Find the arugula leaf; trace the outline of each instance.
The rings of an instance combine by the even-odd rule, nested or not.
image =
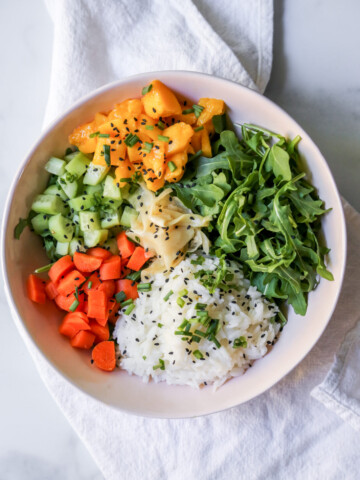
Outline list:
[[[317,197],[314,188],[304,179],[305,173],[301,172],[297,145],[301,139],[298,135],[292,140],[258,126],[245,124],[241,126],[242,139],[238,139],[234,132],[221,129],[216,118],[217,132],[220,136],[211,146],[216,155],[212,158],[199,157],[192,162],[180,183],[171,185],[178,196],[189,209],[202,215],[212,215],[213,219],[206,232],[212,244],[212,252],[221,258],[230,257],[234,260],[242,262],[247,278],[270,300],[287,301],[298,314],[305,315],[307,306],[307,294],[318,285],[318,275],[332,281],[334,276],[326,269],[324,257],[329,250],[320,246],[316,235],[320,227],[320,219],[326,212],[323,201]],[[214,275],[203,272],[202,280],[208,288],[214,288]],[[219,272],[218,285],[224,283]],[[283,323],[285,316],[278,316]]]
[[[19,218],[19,222],[18,223],[14,229],[14,237],[15,239],[19,239],[23,231],[28,224],[28,219]]]

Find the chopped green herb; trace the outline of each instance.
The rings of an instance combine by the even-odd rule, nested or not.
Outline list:
[[[201,303],[196,303],[195,308],[197,310],[204,310],[207,306],[207,304]]]
[[[200,118],[199,117],[201,113],[204,109],[204,107],[199,105],[193,105],[193,108],[196,118]]]
[[[124,142],[127,146],[132,147],[140,140],[138,136],[135,134],[133,134],[129,133],[126,137],[124,141]]]
[[[196,132],[200,131],[204,129],[204,126],[200,126],[195,128],[194,129],[195,133]]]
[[[127,309],[126,309],[124,313],[126,314],[124,315],[130,315],[134,308],[135,308],[135,304],[130,304],[132,305],[129,305]]]
[[[179,297],[182,297],[188,294],[188,290],[186,289],[182,289],[179,293]]]
[[[203,354],[198,350],[195,350],[192,352],[194,356],[198,359],[200,359],[204,358]]]
[[[106,133],[99,133],[98,137],[101,138],[109,138],[110,136],[110,134]]]
[[[105,145],[104,143],[103,147],[104,155],[105,162],[107,166],[109,166],[111,165],[110,156],[110,145]]]
[[[153,147],[153,143],[147,142],[145,142],[143,150],[144,150],[149,153],[150,153]]]
[[[185,301],[180,297],[178,297],[177,299],[177,303],[182,309],[185,304]]]
[[[164,360],[160,359],[159,358],[159,362],[158,364],[153,366],[153,370],[159,369],[161,370],[165,370],[165,365]]]
[[[157,325],[160,329],[161,328],[163,327],[163,324],[159,322]]]
[[[96,137],[100,135],[100,132],[98,131],[96,132],[94,132],[89,135],[90,138],[92,138]]]
[[[154,128],[154,126],[152,125],[146,125],[145,128],[147,130],[153,130]]]
[[[164,301],[168,301],[171,295],[173,295],[173,293],[174,293],[171,289],[166,295],[164,298]]]
[[[177,168],[177,167],[174,162],[170,161],[169,163],[168,161],[168,166],[171,172],[174,172]]]
[[[137,286],[137,290],[143,292],[147,292],[151,291],[151,283],[139,283]]]
[[[121,303],[126,299],[126,295],[124,291],[121,291],[115,294],[115,299],[117,303]]]
[[[165,123],[160,120],[159,120],[157,124],[158,127],[162,130],[164,130],[166,126]]]
[[[247,346],[247,341],[245,337],[243,336],[239,336],[241,337],[236,338],[233,343],[233,348],[237,348],[241,347],[246,348]]]
[[[152,87],[152,84],[147,85],[149,86],[143,87],[142,91],[142,95],[146,95],[147,93],[151,91]]]
[[[129,306],[127,305],[132,305],[133,303],[133,299],[130,298],[128,299],[122,303],[122,307]]]
[[[192,108],[188,108],[190,109],[186,109],[182,111],[183,116],[184,115],[194,113],[194,109]]]
[[[93,282],[91,281],[89,281],[87,287],[89,289],[91,289]]]
[[[146,358],[146,355],[144,355],[142,356],[143,360],[146,360],[147,356]]]
[[[51,263],[47,265],[39,268],[34,271],[34,273],[39,274],[39,273],[43,273],[49,271],[53,264],[54,266],[54,263],[53,263]]]
[[[161,135],[158,135],[158,140],[161,141],[166,142],[168,143],[170,139],[169,137]]]
[[[74,312],[79,305],[80,304],[79,300],[75,299],[69,308],[70,311],[73,312]]]
[[[140,279],[141,275],[141,271],[136,271],[132,272],[125,277],[127,279],[129,279],[133,281],[138,281]]]

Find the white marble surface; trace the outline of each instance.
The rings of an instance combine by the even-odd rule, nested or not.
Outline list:
[[[275,0],[275,28],[273,73],[266,94],[291,114],[311,135],[326,157],[342,194],[359,210],[360,202],[357,183],[360,179],[360,66],[358,49],[360,38],[358,23],[360,15],[360,3],[356,0],[344,0],[340,6],[337,0],[304,0],[300,3],[289,0]],[[92,459],[61,413],[44,386],[13,324],[2,289],[0,289],[0,382],[2,386],[0,397],[0,480],[100,479],[101,475]],[[1,0],[0,5],[0,38],[2,47],[0,51],[0,142],[2,149],[0,160],[0,203],[2,208],[10,182],[21,159],[39,135],[47,96],[51,63],[52,29],[51,21],[41,0]]]

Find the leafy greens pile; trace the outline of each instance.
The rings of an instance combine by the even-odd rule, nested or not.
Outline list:
[[[188,163],[186,173],[181,182],[171,185],[176,194],[189,209],[202,215],[212,215],[213,220],[207,232],[213,246],[213,253],[241,262],[248,278],[270,300],[287,301],[298,314],[305,315],[307,307],[307,293],[316,288],[318,275],[332,281],[334,276],[325,268],[324,256],[329,250],[319,245],[320,217],[326,212],[323,201],[318,198],[314,188],[305,179],[296,145],[302,139],[298,136],[289,142],[285,137],[256,126],[247,124],[241,125],[241,139],[239,140],[233,131],[224,129],[224,118],[214,117],[214,126],[218,135],[212,146],[214,155],[211,159],[199,156]]]

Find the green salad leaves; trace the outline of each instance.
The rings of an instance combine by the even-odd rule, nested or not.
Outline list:
[[[307,293],[314,289],[318,282],[318,275],[332,281],[333,276],[325,267],[324,256],[329,250],[319,245],[320,218],[326,211],[322,200],[318,198],[314,188],[306,180],[297,149],[297,145],[301,139],[299,135],[290,141],[284,137],[254,125],[245,124],[241,126],[241,140],[230,130],[222,130],[225,123],[218,118],[214,122],[219,137],[212,145],[215,156],[211,158],[199,157],[188,164],[186,173],[181,182],[172,185],[173,190],[188,208],[202,215],[212,215],[213,221],[206,233],[212,242],[214,253],[241,262],[245,270],[245,274],[258,289],[271,300],[287,301],[298,314],[305,315],[307,307]]]

